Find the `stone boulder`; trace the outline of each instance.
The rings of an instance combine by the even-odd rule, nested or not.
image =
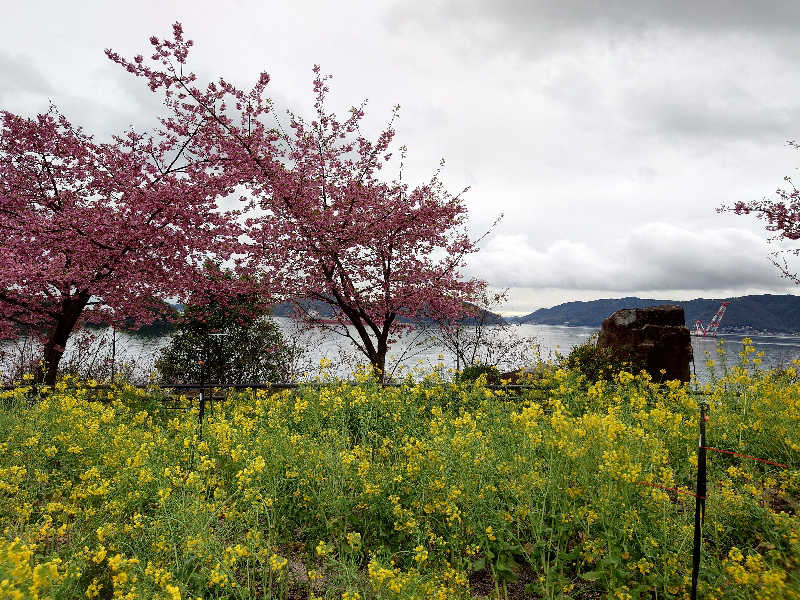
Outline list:
[[[656,307],[624,309],[618,310],[603,321],[598,340],[598,347],[608,348],[615,357],[630,362],[636,367],[645,369],[656,382],[676,379],[689,382],[690,374],[689,364],[692,358],[692,350],[690,332],[686,326],[683,308],[677,305],[661,305]],[[667,373],[661,374],[662,368]]]

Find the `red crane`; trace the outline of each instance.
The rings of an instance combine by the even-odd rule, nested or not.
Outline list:
[[[695,329],[692,333],[696,336],[700,336],[704,337],[709,336],[714,337],[725,313],[727,306],[731,303],[728,301],[723,301],[721,305],[710,321],[707,327],[704,328],[701,320],[696,320],[695,325]]]

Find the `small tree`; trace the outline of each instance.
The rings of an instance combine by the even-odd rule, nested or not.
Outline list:
[[[507,298],[506,292],[491,295],[484,292],[479,303],[469,305],[467,314],[458,320],[446,319],[437,319],[432,330],[432,337],[436,344],[444,347],[453,356],[457,371],[471,369],[477,373],[483,368],[498,371],[506,371],[532,365],[539,357],[539,345],[534,337],[521,335],[517,326],[509,324],[494,312]]]
[[[643,366],[633,361],[632,357],[615,354],[610,348],[597,346],[599,331],[596,331],[582,343],[574,346],[566,356],[558,356],[558,362],[559,366],[580,371],[586,378],[586,383],[590,385],[601,379],[610,379],[616,374],[625,369],[635,373],[641,370]]]
[[[208,305],[201,307],[188,307],[178,323],[169,345],[162,350],[156,363],[162,381],[168,383],[196,383],[204,379],[209,382],[238,384],[276,382],[286,381],[290,374],[290,365],[293,359],[292,351],[285,342],[277,325],[265,315],[253,320],[251,311],[241,311],[218,305]]]
[[[795,186],[790,176],[785,176],[784,181],[788,184],[787,188],[777,188],[776,193],[777,199],[764,198],[747,202],[740,201],[730,206],[725,204],[717,210],[723,212],[733,212],[738,215],[749,214],[755,214],[757,218],[764,220],[766,230],[775,234],[768,238],[768,242],[776,244],[777,249],[770,254],[769,259],[779,270],[782,276],[796,284],[800,284],[800,276],[790,264],[787,256],[800,256],[800,247],[796,246],[791,248],[780,247],[781,242],[794,242],[800,239],[800,191]],[[796,149],[800,149],[800,143],[790,140],[787,144]]]
[[[483,288],[482,282],[461,277],[465,256],[478,249],[465,231],[466,211],[461,194],[448,194],[435,174],[428,183],[412,189],[402,180],[402,165],[397,179],[388,182],[379,177],[382,165],[392,157],[389,148],[394,136],[393,119],[374,142],[359,132],[365,106],[354,107],[344,120],[326,111],[327,79],[314,67],[315,119],[309,122],[290,112],[284,129],[264,93],[270,77],[262,72],[255,86],[246,92],[223,78],[202,88],[196,85],[196,75],[183,69],[193,42],[184,39],[180,24],[174,24],[172,39],[150,38],[154,49],[150,62],[140,55],[128,60],[109,50],[108,57],[146,80],[153,91],[163,90],[171,116],[164,124],[178,137],[197,130],[199,156],[225,157],[224,166],[251,191],[250,207],[261,209],[248,220],[250,240],[247,265],[262,276],[272,290],[291,300],[315,299],[333,306],[333,315],[323,319],[308,310],[301,313],[309,323],[324,326],[350,338],[382,376],[392,336],[403,326],[400,322],[431,314],[454,318],[464,311],[464,303]]]
[[[0,322],[0,337],[34,334],[43,343],[43,360],[36,379],[52,385],[69,336],[88,318],[98,323],[132,319],[140,324],[153,321],[162,305],[156,298],[185,298],[197,280],[195,266],[206,260],[211,252],[226,257],[236,230],[230,218],[216,211],[215,199],[230,188],[222,175],[206,169],[214,161],[207,156],[202,163],[190,159],[192,131],[181,138],[168,134],[155,139],[131,131],[109,143],[96,143],[92,137],[70,124],[55,108],[33,120],[0,111]]]

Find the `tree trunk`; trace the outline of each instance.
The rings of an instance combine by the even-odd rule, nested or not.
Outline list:
[[[385,382],[385,367],[386,357],[388,353],[388,346],[386,342],[379,337],[377,345],[373,344],[366,330],[361,323],[353,323],[364,343],[363,350],[371,365],[373,373],[380,383]]]
[[[372,363],[373,369],[380,382],[382,383],[386,382],[385,364],[388,348],[386,344],[381,344],[379,343],[377,352]]]
[[[68,339],[90,298],[89,294],[84,292],[74,296],[66,296],[62,302],[60,314],[48,333],[47,341],[45,343],[42,363],[37,370],[35,377],[36,382],[51,386],[55,384],[60,361],[63,355]]]
[[[385,377],[385,364],[387,352],[387,348],[378,344],[377,347],[374,345],[368,346],[365,344],[364,349],[364,353],[369,361],[374,375],[378,380],[379,382],[383,382]],[[365,331],[361,338],[367,335]]]
[[[382,383],[386,383],[386,356],[389,352],[389,347],[382,336],[378,341],[378,349],[375,353],[375,359],[372,364],[372,368],[375,369],[375,372],[378,376],[378,380]]]

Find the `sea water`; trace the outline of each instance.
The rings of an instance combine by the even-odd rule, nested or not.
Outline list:
[[[331,366],[323,370],[333,377],[349,378],[358,363],[365,360],[346,337],[325,331],[303,331],[292,319],[277,316],[274,320],[288,339],[304,352],[298,367],[310,377],[320,374],[320,360],[330,358]],[[430,335],[424,331],[410,330],[399,336],[398,341],[391,347],[387,361],[387,369],[397,375],[410,371],[429,372],[434,369],[448,370],[455,367],[455,359],[445,348],[430,341]],[[146,382],[152,373],[159,351],[169,343],[169,336],[145,337],[132,333],[116,331],[116,372],[127,372],[137,382]],[[514,336],[535,339],[539,358],[551,361],[568,354],[573,347],[585,342],[597,328],[524,324],[510,326]],[[721,341],[726,352],[725,359],[729,366],[737,364],[745,335],[723,333],[714,338],[691,337],[695,360],[691,366],[699,381],[707,381],[710,376],[706,363],[707,357],[714,360],[717,376],[721,373],[722,356],[717,352]],[[800,358],[800,337],[785,335],[750,335],[756,351],[764,353],[760,368],[765,369],[789,366],[793,360]],[[0,369],[5,375],[20,343],[4,342],[1,349],[6,352],[5,364],[0,363]],[[105,338],[97,353],[108,353],[110,349],[110,329],[96,333],[98,343]],[[74,358],[78,350],[71,344],[66,351],[64,361]],[[84,350],[88,358],[92,352]]]

